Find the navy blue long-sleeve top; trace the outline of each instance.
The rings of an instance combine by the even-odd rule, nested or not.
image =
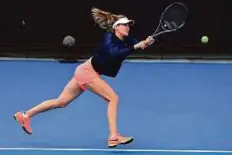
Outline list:
[[[116,77],[121,67],[122,62],[127,58],[127,56],[131,54],[134,50],[134,44],[138,43],[137,39],[136,38],[129,35],[124,40],[120,40],[113,32],[106,32],[101,43],[99,47],[95,49],[91,62],[94,69],[94,70],[100,74],[105,75],[111,77]]]

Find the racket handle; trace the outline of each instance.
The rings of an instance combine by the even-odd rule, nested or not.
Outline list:
[[[149,39],[150,40],[146,43],[149,45],[151,45],[155,42],[155,38],[152,36],[150,36],[145,40]]]

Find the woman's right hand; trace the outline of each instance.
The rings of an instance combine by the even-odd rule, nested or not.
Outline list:
[[[141,41],[138,43],[134,45],[134,49],[144,49],[153,44],[155,41],[153,37],[150,36],[146,38],[146,40]]]
[[[155,39],[151,36],[147,37],[147,39],[145,41],[149,46],[153,44],[155,41]]]
[[[143,41],[141,41],[138,43],[134,45],[134,49],[146,49],[144,48],[148,47],[148,45],[144,39]]]

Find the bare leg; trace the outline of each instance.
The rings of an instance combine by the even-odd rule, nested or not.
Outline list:
[[[72,78],[69,82],[65,87],[58,98],[45,101],[38,105],[32,108],[25,112],[28,117],[31,117],[37,114],[50,110],[57,108],[61,108],[65,107],[73,100],[77,97],[83,92],[81,88],[79,86],[76,81],[76,79]]]
[[[14,118],[18,121],[21,126],[28,134],[32,134],[32,130],[30,124],[30,120],[33,116],[43,112],[57,108],[62,108],[66,106],[73,100],[80,95],[83,91],[79,86],[77,83],[76,79],[72,78],[66,86],[58,98],[45,101],[38,105],[26,111],[26,114],[25,114],[21,112],[16,112],[18,113],[14,114]]]
[[[90,83],[87,85],[90,91],[93,92],[98,95],[102,97],[106,100],[108,101],[108,106],[107,110],[108,120],[109,125],[110,135],[117,135],[118,131],[117,130],[117,119],[118,101],[119,101],[118,97],[114,91],[105,81],[100,78],[98,78],[93,81],[95,82]]]
[[[87,86],[89,89],[91,91],[108,101],[108,109],[107,107],[108,120],[110,135],[108,141],[108,146],[111,147],[115,147],[119,144],[127,144],[132,142],[134,138],[130,137],[125,137],[121,136],[118,134],[117,123],[117,115],[118,105],[119,99],[117,95],[114,91],[105,81],[100,78],[96,78],[93,82],[88,84]]]

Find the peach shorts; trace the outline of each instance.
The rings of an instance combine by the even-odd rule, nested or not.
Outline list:
[[[91,59],[90,59],[88,60],[76,68],[74,75],[74,77],[77,81],[78,85],[82,88],[80,89],[86,90],[87,88],[86,89],[86,84],[93,82],[95,78],[101,77],[100,76],[93,68],[91,63]]]

